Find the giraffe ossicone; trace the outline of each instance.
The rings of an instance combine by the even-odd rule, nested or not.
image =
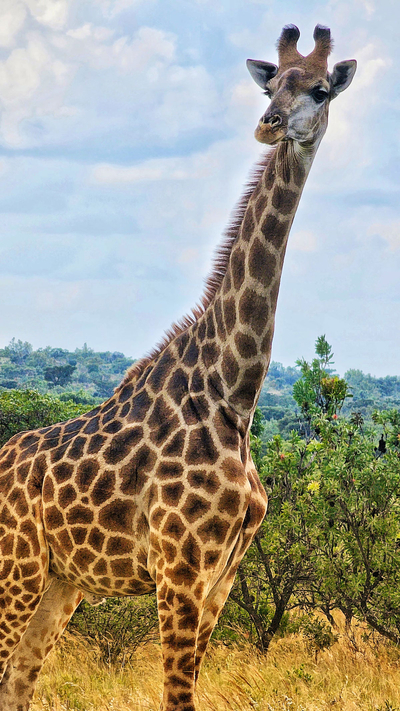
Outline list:
[[[231,588],[236,571],[266,512],[267,498],[252,462],[249,445],[249,431],[258,397],[269,364],[278,291],[288,235],[308,172],[327,125],[329,101],[350,84],[357,64],[352,60],[336,64],[331,75],[326,68],[331,45],[329,29],[317,26],[314,32],[315,48],[306,58],[297,52],[298,28],[284,27],[278,45],[279,65],[249,59],[248,66],[254,79],[272,99],[255,132],[258,141],[274,146],[261,160],[237,210],[217,257],[200,306],[167,334],[166,340],[147,357],[133,366],[110,399],[92,411],[70,421],[14,436],[0,452],[0,711],[27,711],[41,667],[81,599],[157,592],[164,674],[163,711],[194,711],[195,684],[210,635]]]

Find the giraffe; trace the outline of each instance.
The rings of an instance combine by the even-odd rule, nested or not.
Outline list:
[[[14,436],[0,451],[0,711],[24,711],[28,709],[40,668],[83,596],[93,603],[103,596],[131,596],[157,591],[164,683],[161,707],[162,711],[194,711],[194,690],[207,643],[232,585],[235,573],[266,512],[267,498],[252,461],[249,446],[249,431],[258,396],[269,365],[278,291],[288,235],[313,158],[326,128],[330,101],[350,84],[356,68],[355,60],[340,62],[328,74],[327,61],[331,47],[330,30],[318,25],[314,31],[315,48],[307,57],[297,52],[299,30],[293,25],[284,28],[278,42],[279,65],[248,59],[248,70],[272,101],[255,130],[257,140],[272,147],[262,159],[244,195],[215,262],[199,307],[173,327],[153,353],[133,365],[110,399],[93,410],[70,421]]]

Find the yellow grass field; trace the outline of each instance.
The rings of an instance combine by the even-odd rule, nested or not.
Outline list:
[[[198,690],[198,711],[324,711],[328,709],[348,711],[400,711],[400,651],[382,640],[371,643],[362,642],[360,630],[357,634],[357,652],[341,628],[338,642],[329,650],[321,653],[316,662],[301,636],[291,635],[273,642],[268,656],[261,656],[249,645],[229,647],[219,643],[212,644],[203,667]],[[144,646],[135,654],[134,662],[123,669],[112,669],[98,664],[96,650],[83,641],[78,641],[68,633],[49,658],[40,678],[33,704],[33,711],[66,711],[158,711],[162,678],[159,646],[155,643]]]

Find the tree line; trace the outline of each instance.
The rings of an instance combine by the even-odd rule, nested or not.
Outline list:
[[[0,350],[0,390],[25,389],[34,389],[43,394],[48,393],[63,395],[68,394],[72,400],[79,402],[79,398],[93,399],[98,402],[112,395],[114,389],[122,379],[128,367],[133,364],[134,360],[117,351],[96,352],[85,344],[71,352],[66,349],[46,347],[34,350],[30,343],[13,338],[8,345]]]
[[[13,338],[9,344],[0,350],[0,390],[33,389],[43,394],[50,394],[77,402],[85,402],[89,405],[100,402],[110,396],[123,377],[128,367],[136,361],[117,351],[96,352],[85,344],[71,352],[66,349],[47,347],[34,350],[30,343]],[[277,433],[288,439],[292,430],[298,430],[301,413],[293,394],[293,388],[302,376],[301,359],[292,366],[286,367],[279,363],[272,361],[258,402],[265,422],[262,438],[265,443]],[[352,400],[345,402],[342,410],[343,414],[350,415],[352,411],[360,412],[364,419],[371,422],[372,413],[376,410],[400,408],[400,376],[389,376],[378,378],[365,374],[360,370],[352,369],[345,373],[344,378],[353,396]],[[332,363],[328,369],[332,373]]]

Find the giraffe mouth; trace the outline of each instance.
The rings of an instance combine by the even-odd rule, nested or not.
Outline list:
[[[280,126],[275,129],[268,124],[264,124],[261,120],[255,130],[254,134],[257,141],[269,145],[275,145],[280,142],[287,139],[287,128],[283,126]]]

